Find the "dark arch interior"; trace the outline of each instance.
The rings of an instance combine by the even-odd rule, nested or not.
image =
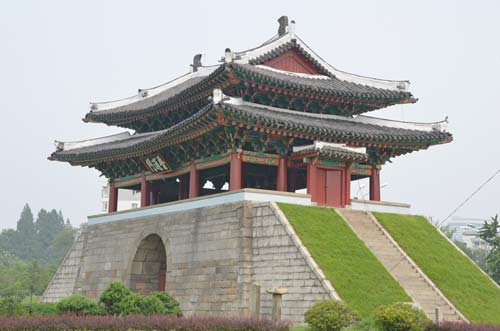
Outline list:
[[[132,265],[130,281],[130,289],[146,295],[153,291],[163,291],[165,288],[166,258],[165,247],[160,237],[155,234],[153,234],[143,239],[136,252]]]

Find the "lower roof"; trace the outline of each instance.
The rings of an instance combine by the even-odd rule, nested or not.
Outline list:
[[[356,118],[348,118],[340,116],[305,113],[264,106],[232,98],[226,98],[219,102],[211,102],[201,109],[193,116],[168,129],[149,133],[138,133],[126,138],[122,136],[116,141],[108,137],[104,143],[99,140],[94,144],[85,141],[80,148],[77,143],[72,143],[71,149],[64,149],[64,143],[58,143],[59,149],[50,155],[49,160],[69,162],[74,165],[93,165],[100,163],[146,156],[166,148],[175,149],[177,144],[195,139],[220,126],[234,126],[248,130],[264,131],[283,136],[345,144],[349,146],[374,147],[385,147],[401,149],[402,153],[426,148],[432,145],[450,142],[453,137],[438,123],[427,124],[391,121],[360,116]]]

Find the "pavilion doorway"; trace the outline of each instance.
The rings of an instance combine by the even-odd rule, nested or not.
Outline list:
[[[337,169],[333,168],[316,168],[314,171],[314,179],[311,179],[313,187],[310,191],[312,195],[312,200],[319,205],[324,205],[336,207],[342,207],[346,204],[345,197],[346,193],[345,176],[345,171],[342,169]]]
[[[166,252],[164,244],[161,238],[156,234],[151,234],[142,240],[135,254],[132,264],[130,280],[130,289],[140,293],[146,295],[154,291],[165,291],[166,265]]]

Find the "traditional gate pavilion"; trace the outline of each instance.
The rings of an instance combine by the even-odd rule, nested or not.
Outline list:
[[[415,123],[394,121],[360,115],[396,104],[413,103],[417,101],[409,91],[409,82],[370,78],[344,72],[334,68],[311,49],[295,34],[295,23],[284,16],[279,19],[278,34],[260,46],[239,52],[226,49],[219,65],[202,66],[201,55],[195,55],[190,72],[161,86],[139,90],[137,95],[122,100],[91,104],[91,111],[84,117],[84,122],[103,123],[135,130],[134,135],[127,132],[111,136],[76,142],[56,142],[57,149],[48,159],[97,168],[110,182],[109,213],[117,210],[118,188],[141,190],[141,206],[145,206],[246,188],[294,192],[305,187],[316,204],[343,207],[350,204],[350,182],[361,178],[370,177],[370,200],[380,200],[380,170],[384,163],[397,156],[451,141],[453,136],[445,130],[446,121],[434,123]]]

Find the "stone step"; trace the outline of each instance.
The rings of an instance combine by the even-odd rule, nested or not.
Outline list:
[[[432,287],[391,240],[379,227],[366,212],[339,209],[340,213],[366,245],[399,283],[412,299],[414,302],[418,303],[429,318],[433,319],[435,314],[435,308],[440,306],[441,314],[445,320],[455,321],[460,320],[459,315],[443,299]]]

